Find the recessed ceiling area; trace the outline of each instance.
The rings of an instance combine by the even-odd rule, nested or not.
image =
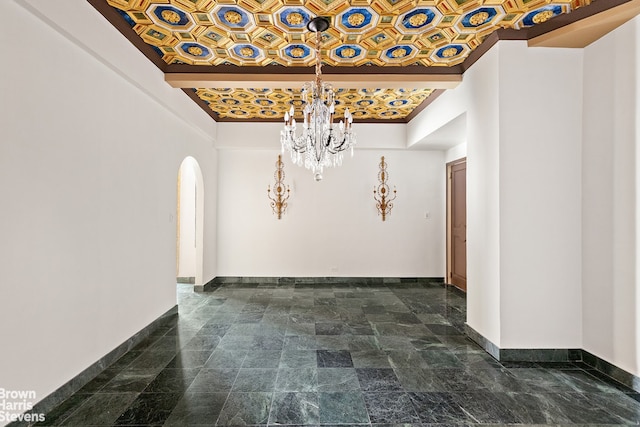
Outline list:
[[[466,142],[466,113],[463,113],[423,138],[409,147],[408,148],[412,150],[447,150],[455,146]]]
[[[316,16],[327,17],[332,25],[322,35],[321,59],[323,63],[323,79],[337,88],[336,113],[340,116],[347,107],[358,122],[407,123],[425,107],[438,91],[454,88],[461,81],[464,71],[499,39],[515,39],[535,41],[536,45],[561,45],[571,39],[574,32],[586,40],[597,36],[604,26],[618,25],[638,13],[637,0],[499,0],[491,2],[480,0],[433,0],[429,1],[383,0],[370,1],[318,0],[303,2],[285,2],[278,0],[247,0],[219,2],[211,0],[87,0],[99,11],[149,59],[164,72],[167,83],[183,90],[216,121],[280,121],[293,105],[300,114],[302,84],[313,78],[315,60],[314,33],[307,31],[306,24]]]

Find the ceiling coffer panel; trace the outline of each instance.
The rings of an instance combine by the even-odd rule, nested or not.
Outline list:
[[[336,84],[336,113],[341,116],[348,107],[355,121],[382,122],[406,122],[427,104],[435,89],[448,88],[427,83],[417,84],[408,77],[407,70],[410,74],[453,75],[482,43],[491,34],[499,29],[526,30],[589,4],[592,0],[349,0],[226,0],[221,2],[210,0],[88,0],[94,3],[101,2],[127,31],[129,37],[161,68],[179,70],[188,76],[199,73],[212,75],[219,69],[236,74],[241,70],[248,70],[255,77],[245,85],[220,80],[209,82],[196,78],[191,86],[180,86],[217,120],[280,121],[293,105],[299,120],[303,105],[300,80],[292,80],[290,71],[313,68],[316,61],[315,34],[307,29],[307,25],[314,17],[321,16],[329,19],[330,27],[322,33],[320,56],[323,64],[334,70],[333,78],[342,71],[359,76],[376,73],[384,76],[373,83],[351,78]],[[262,79],[256,75],[269,75],[271,79]],[[173,85],[177,73],[172,71]],[[275,85],[273,75],[280,76]]]
[[[588,4],[590,0],[555,1],[537,0],[513,0],[493,1],[471,0],[411,1],[380,0],[367,2],[330,0],[305,2],[257,1],[226,2],[179,0],[108,0],[146,43],[150,44],[166,64],[262,66],[268,65],[309,66],[314,62],[313,36],[305,26],[314,16],[326,16],[332,25],[323,35],[322,60],[329,66],[449,66],[461,63],[490,33],[500,28],[520,29],[542,23],[556,16]]]

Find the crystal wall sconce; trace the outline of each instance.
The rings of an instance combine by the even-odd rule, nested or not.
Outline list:
[[[378,214],[382,216],[382,221],[386,221],[386,216],[390,214],[393,205],[392,201],[395,200],[397,192],[394,185],[392,197],[390,194],[390,189],[387,183],[388,175],[386,170],[387,164],[383,155],[379,166],[380,170],[378,176],[379,184],[373,188],[374,198],[378,212]]]
[[[277,215],[277,219],[281,219],[282,215],[285,211],[288,205],[287,203],[290,193],[289,185],[285,189],[284,179],[285,175],[283,169],[284,165],[281,159],[282,155],[278,155],[278,159],[276,163],[276,170],[274,173],[275,185],[274,183],[273,196],[269,185],[268,188],[268,196],[271,201],[270,203],[273,213]]]

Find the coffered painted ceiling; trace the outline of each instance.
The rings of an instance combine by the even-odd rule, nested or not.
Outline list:
[[[315,35],[306,29],[306,24],[317,15],[327,17],[332,25],[323,34],[321,56],[323,63],[323,80],[332,83],[338,92],[336,110],[339,115],[347,106],[357,122],[407,122],[443,90],[455,87],[461,80],[463,72],[499,39],[527,39],[531,45],[582,47],[603,32],[603,27],[614,26],[637,14],[638,0],[370,0],[223,0],[87,0],[97,9],[139,49],[165,73],[168,84],[182,89],[217,121],[280,121],[293,104],[299,112],[302,104],[300,92],[303,83],[313,77]]]

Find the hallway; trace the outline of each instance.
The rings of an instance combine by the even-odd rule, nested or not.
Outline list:
[[[238,284],[226,285],[208,293],[193,293],[191,285],[178,285],[179,316],[125,356],[48,415],[45,425],[139,425],[202,426],[227,425],[321,425],[436,424],[448,425],[493,424],[628,425],[640,423],[639,395],[607,380],[583,364],[566,363],[547,365],[498,363],[463,335],[466,298],[458,291],[445,288],[439,283],[404,282],[377,286],[298,284],[262,285]]]

